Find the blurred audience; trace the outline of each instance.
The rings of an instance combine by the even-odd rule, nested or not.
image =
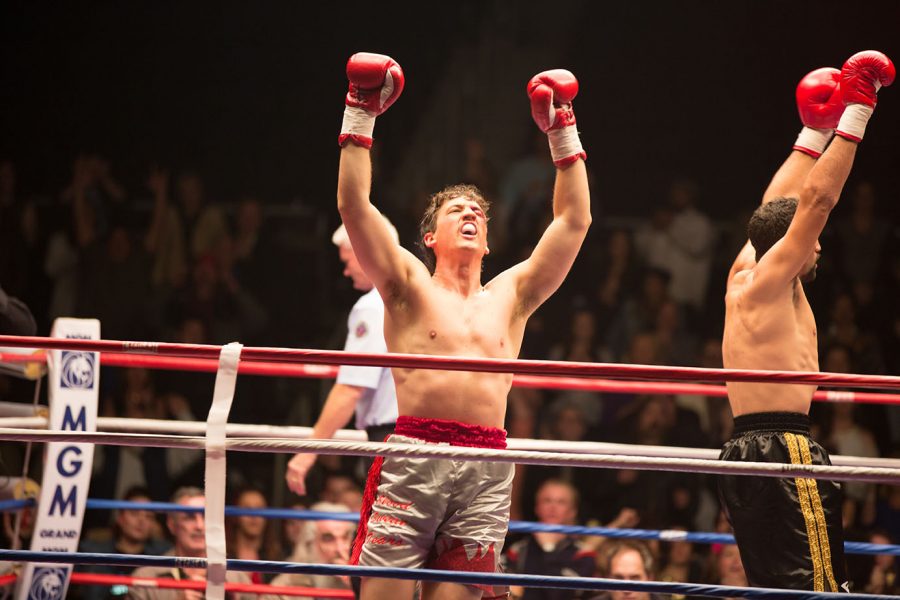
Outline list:
[[[714,574],[713,583],[725,586],[747,587],[748,583],[739,551],[736,545],[732,544],[726,544],[713,547],[714,566]]]
[[[575,536],[562,533],[539,531],[530,535],[506,548],[504,559],[504,570],[511,573],[557,576],[593,576],[595,568],[595,554]],[[561,480],[550,479],[543,482],[537,491],[534,510],[540,523],[548,525],[576,525],[579,501],[577,488]],[[588,593],[572,590],[541,588],[523,588],[513,585],[510,589],[513,597],[525,600],[566,600],[586,597]]]
[[[230,558],[245,560],[277,560],[281,558],[277,544],[276,534],[273,521],[259,515],[244,515],[240,516],[227,516],[225,524],[227,549]],[[229,505],[251,510],[268,508],[268,503],[262,491],[254,487],[245,487],[234,493]],[[248,572],[253,583],[264,583],[268,578],[266,573],[258,572]]]
[[[242,190],[222,198],[220,182],[188,170],[156,166],[129,180],[122,168],[95,151],[77,154],[62,189],[36,191],[9,158],[0,162],[0,331],[17,334],[47,333],[54,317],[99,317],[104,337],[218,344],[237,340],[254,345],[326,346],[333,329],[326,323],[342,298],[331,263],[314,252],[299,254],[296,248],[328,248],[326,222],[337,215],[309,209],[299,240],[295,221],[286,221],[268,199]],[[700,183],[678,176],[661,196],[650,218],[611,218],[596,225],[569,278],[553,299],[530,319],[521,348],[521,358],[721,367],[722,274],[746,239],[744,215],[714,225],[701,206]],[[881,374],[900,372],[900,229],[876,183],[862,179],[849,192],[843,215],[824,231],[820,281],[810,289],[810,301],[821,315],[819,354],[823,371]],[[511,437],[536,437],[565,443],[593,441],[717,448],[731,435],[733,419],[723,398],[699,395],[655,396],[516,388],[510,392],[507,428]],[[718,507],[708,478],[619,470],[524,466],[517,469],[511,516],[551,521],[537,501],[547,487],[574,504],[573,522],[606,523],[705,530],[714,527]],[[554,174],[543,133],[530,138],[524,154],[504,171],[491,163],[493,141],[468,137],[462,158],[465,177],[496,198],[491,226],[492,269],[501,269],[529,253],[550,213]],[[207,413],[215,377],[210,373],[103,369],[100,415],[190,421]],[[202,482],[202,453],[187,450],[98,446],[90,490],[93,497],[119,498],[142,486],[154,500],[163,500],[177,487]],[[811,417],[826,446],[834,453],[871,457],[896,454],[900,445],[900,409],[891,405],[814,404]],[[879,534],[900,540],[900,492],[896,486],[847,483],[844,521],[862,540]],[[238,396],[267,400],[235,403],[234,419],[279,424],[297,398],[316,396],[310,381],[274,382],[264,389],[242,379]],[[258,517],[229,519],[230,549],[235,556],[281,558],[296,551],[299,522],[285,520],[279,541]],[[363,493],[348,460],[323,458],[309,498],[357,510]],[[699,580],[697,559],[706,549],[678,542],[664,549],[661,578]],[[894,563],[885,558],[861,566],[854,589],[895,593]],[[550,557],[567,547],[603,550],[611,542],[536,535],[525,540]],[[96,542],[137,548],[141,517],[122,510],[115,515],[115,536]],[[742,570],[730,546],[715,552],[706,581],[742,581]],[[641,549],[628,548],[616,567],[621,577],[652,575]],[[282,503],[283,490],[266,488],[242,493],[235,501],[250,508]],[[0,399],[18,401],[31,396],[20,382],[0,375]],[[172,517],[166,523],[189,553],[189,530],[203,524]],[[234,459],[228,479],[236,484],[265,479],[247,476],[247,461]],[[18,542],[27,544],[33,529],[33,513],[25,511]],[[86,515],[86,526],[108,526],[103,514],[93,510]],[[12,536],[10,513],[4,513],[5,536]],[[17,323],[5,317],[18,310]]]
[[[134,486],[145,487],[151,491],[154,500],[164,500],[172,488],[179,485],[186,478],[202,482],[202,474],[194,478],[188,476],[192,469],[199,466],[203,455],[200,451],[190,449],[129,446],[98,445],[94,451],[92,493],[103,498],[119,497],[128,489]],[[131,368],[117,371],[112,379],[115,383],[109,394],[102,397],[99,411],[102,416],[121,417],[136,419],[158,419],[194,421],[194,416],[185,398],[176,394],[160,394],[156,389],[154,373],[144,368]]]
[[[706,565],[703,560],[701,551],[691,541],[673,539],[662,546],[661,566],[659,570],[659,580],[669,582],[700,582],[704,581]],[[688,531],[680,527],[668,528],[668,531]]]
[[[197,509],[193,512],[170,512],[166,519],[166,526],[173,539],[173,548],[165,555],[192,558],[206,558],[206,540],[205,519],[203,511],[207,501],[202,490],[194,487],[184,487],[176,490],[170,501],[187,508]],[[141,586],[134,586],[129,589],[127,598],[131,600],[201,600],[205,595],[204,590],[183,590],[165,589]],[[154,578],[206,582],[206,569],[195,568],[141,567],[133,571],[132,576],[139,578]],[[226,581],[236,583],[251,583],[250,578],[244,572],[229,570],[226,574]],[[230,592],[225,595],[230,600],[253,600],[258,596],[250,594]]]
[[[601,550],[600,565],[600,573],[602,577],[630,582],[656,581],[656,557],[648,546],[642,542],[635,540],[615,540]],[[662,596],[648,592],[636,591],[610,591],[600,597],[610,600],[661,600]]]
[[[669,190],[668,205],[657,209],[648,225],[639,229],[636,241],[644,261],[654,267],[668,271],[672,275],[671,290],[673,299],[697,311],[702,310],[705,301],[714,245],[716,240],[714,228],[711,220],[695,206],[699,192],[697,184],[689,179],[678,179],[672,183]]]
[[[110,537],[93,539],[89,535],[79,543],[79,551],[90,553],[149,555],[161,555],[169,549],[171,545],[159,538],[160,530],[152,511],[139,509],[119,509],[112,512],[113,524]],[[85,600],[104,600],[112,598],[120,598],[127,593],[127,586],[82,586],[81,597]],[[129,567],[110,565],[85,565],[77,569],[89,573],[119,575],[129,575],[133,569]],[[143,503],[150,502],[151,498],[148,489],[140,487],[133,487],[125,492],[121,500],[130,502]]]
[[[341,520],[310,520],[303,522],[300,528],[298,540],[292,555],[287,560],[291,562],[336,565],[348,565],[351,547],[356,528],[355,523]],[[345,576],[292,574],[280,574],[271,581],[272,585],[283,586],[313,587],[319,589],[350,589],[350,578]],[[329,502],[319,502],[310,507],[310,511],[342,513],[351,511],[347,506]]]

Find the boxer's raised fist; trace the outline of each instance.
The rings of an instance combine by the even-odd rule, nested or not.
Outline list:
[[[540,129],[545,132],[576,124],[571,102],[578,93],[578,81],[572,73],[562,68],[541,72],[530,80],[527,87],[527,92],[531,102],[532,116]]]
[[[843,66],[841,72],[841,84],[843,100],[845,104],[859,103],[874,107],[877,101],[877,93],[880,88],[891,85],[895,77],[895,67],[889,58],[881,52],[869,50],[857,53],[850,57]]]
[[[362,108],[376,115],[380,115],[395,102],[402,92],[404,85],[404,76],[400,65],[390,57],[384,55],[361,52],[351,56],[347,64],[346,71],[349,82],[349,88],[346,98],[346,105]]]
[[[342,147],[349,141],[366,148],[371,148],[375,118],[389,108],[401,94],[404,86],[404,74],[398,63],[388,56],[363,52],[352,55],[348,61],[346,71],[350,86],[345,100],[346,104],[339,142]]]
[[[891,85],[895,77],[895,67],[888,57],[881,52],[869,50],[856,53],[846,61],[841,70],[841,96],[846,107],[835,132],[839,136],[854,142],[861,142],[868,122],[874,110],[877,100],[877,93],[880,88]]]
[[[802,78],[796,89],[797,108],[804,127],[798,136],[793,148],[814,158],[821,156],[831,139],[844,110],[844,106],[840,91],[840,81],[841,73],[839,69],[827,67],[814,70]]]
[[[527,84],[527,93],[530,99],[532,116],[540,129],[548,134],[552,159],[557,167],[564,168],[580,159],[585,160],[587,155],[582,148],[576,127],[576,122],[572,106],[572,101],[578,93],[578,81],[572,73],[563,69],[555,69],[540,73],[532,78]]]
[[[796,99],[798,111],[802,122],[805,126],[817,129],[834,129],[837,125],[844,108],[840,88],[841,70],[834,68],[826,67],[812,71],[802,78],[796,89]]]

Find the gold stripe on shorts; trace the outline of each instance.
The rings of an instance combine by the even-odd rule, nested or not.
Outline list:
[[[832,561],[826,521],[816,479],[807,479],[813,511],[817,526],[822,557],[824,563],[825,575],[832,592],[839,592],[833,572]],[[809,440],[804,436],[797,436],[801,454],[804,464],[812,464],[809,446]]]
[[[800,506],[805,522],[810,553],[813,565],[814,583],[814,591],[819,592],[824,590],[823,564],[816,524],[816,520],[813,512],[807,478],[796,477],[795,482]],[[792,464],[803,464],[796,434],[786,432],[784,433]]]

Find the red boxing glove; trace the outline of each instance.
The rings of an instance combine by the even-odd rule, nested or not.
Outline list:
[[[813,71],[806,75],[799,83],[796,90],[796,98],[798,111],[802,122],[805,126],[817,129],[834,129],[837,125],[844,108],[840,88],[841,71],[835,68],[825,67]]]
[[[863,137],[866,125],[874,110],[877,100],[877,93],[880,88],[892,85],[896,74],[894,65],[888,57],[877,51],[862,51],[850,57],[842,67],[841,76],[842,95],[846,108],[837,128],[836,134],[852,141],[859,142]]]
[[[349,88],[345,101],[346,106],[339,141],[342,147],[349,141],[366,148],[371,148],[375,117],[381,114],[395,102],[402,92],[404,85],[404,74],[398,63],[388,56],[363,52],[352,55],[348,61],[346,70],[349,82]]]
[[[844,109],[839,84],[842,71],[834,68],[826,67],[812,71],[802,78],[796,89],[797,108],[804,126],[792,148],[816,158],[821,155],[831,138]]]
[[[578,81],[572,73],[563,69],[556,69],[540,73],[532,78],[527,85],[527,91],[531,104],[532,115],[539,128],[548,134],[552,158],[556,166],[562,168],[574,163],[579,159],[586,160],[586,154],[582,148],[576,127],[576,122],[571,102],[578,93]]]

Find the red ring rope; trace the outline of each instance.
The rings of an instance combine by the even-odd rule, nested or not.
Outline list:
[[[727,389],[719,385],[658,382],[638,382],[603,379],[567,377],[549,377],[533,375],[518,375],[513,377],[513,387],[541,389],[555,389],[613,393],[642,394],[683,394],[716,397],[727,397]],[[114,353],[101,353],[101,363],[105,366],[205,372],[216,372],[218,365],[217,361],[206,359]],[[286,364],[267,362],[242,362],[239,366],[239,374],[251,375],[330,379],[337,377],[338,367],[327,365]],[[814,392],[813,400],[824,402],[847,402],[881,404],[900,404],[900,394],[825,390]],[[45,361],[45,356],[41,351],[29,355],[0,353],[0,363],[28,363]]]
[[[180,580],[161,578],[138,578],[126,575],[115,575],[73,572],[70,580],[72,584],[113,586],[111,585],[124,585],[138,587],[149,587],[161,589],[175,589],[206,590],[206,581]],[[249,584],[225,582],[225,590],[231,592],[262,594],[271,594],[285,596],[299,596],[321,598],[354,599],[353,590],[333,589],[325,589],[291,586],[274,586],[266,584]]]
[[[395,353],[381,354],[303,349],[244,347],[241,356],[242,361],[330,364],[503,373],[594,377],[603,375],[611,377],[638,379],[672,379],[682,381],[727,381],[784,383],[900,389],[900,377],[879,375],[863,375],[820,372],[726,369],[554,361],[454,357]],[[212,345],[102,340],[83,340],[20,336],[0,336],[0,346],[48,348],[95,352],[120,352],[214,359],[218,359],[221,347]]]

